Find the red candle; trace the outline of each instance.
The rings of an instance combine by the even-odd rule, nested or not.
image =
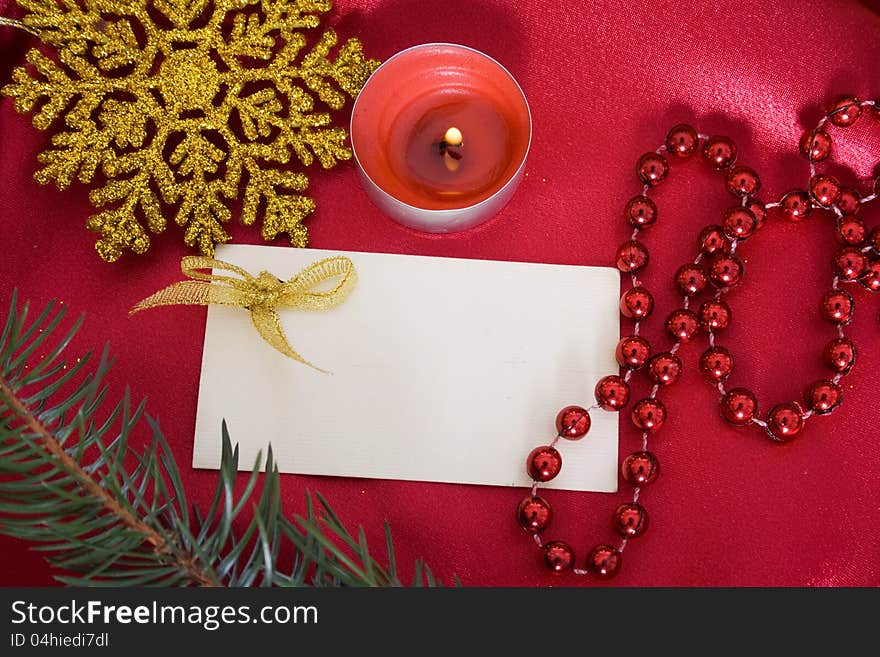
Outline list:
[[[351,137],[353,149],[369,196],[388,214],[405,225],[433,232],[459,230],[481,223],[500,210],[513,194],[523,169],[531,138],[531,119],[526,99],[513,77],[495,60],[473,49],[453,44],[429,44],[402,51],[384,63],[370,78],[359,95],[352,113]]]

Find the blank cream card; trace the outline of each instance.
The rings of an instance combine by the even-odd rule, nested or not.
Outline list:
[[[217,249],[216,258],[238,265],[255,275],[264,269],[285,280],[317,260],[341,254],[355,262],[358,284],[342,305],[326,311],[278,311],[290,344],[307,360],[330,373],[324,374],[286,357],[260,339],[245,309],[213,306],[208,309],[195,435],[193,467],[218,468],[221,448],[220,425],[224,418],[241,451],[240,468],[250,469],[258,452],[271,444],[281,472],[293,473],[527,487],[525,459],[531,449],[554,440],[556,411],[569,404],[591,405],[596,380],[618,370],[613,354],[618,338],[619,276],[616,269],[226,244]],[[590,433],[578,442],[560,441],[564,468],[548,488],[613,492],[617,488],[618,415],[594,410]]]

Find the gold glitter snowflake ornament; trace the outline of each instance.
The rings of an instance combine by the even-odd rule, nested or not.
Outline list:
[[[302,29],[319,27],[319,15],[331,9],[329,0],[17,0],[27,13],[21,21],[58,53],[52,59],[34,48],[26,56],[31,67],[17,68],[3,93],[13,98],[18,112],[37,110],[32,121],[39,130],[59,125],[51,146],[38,157],[45,166],[35,174],[36,181],[66,187],[74,178],[89,184],[101,173],[100,185],[89,194],[94,205],[103,210],[88,219],[88,228],[102,235],[95,248],[103,260],[116,261],[126,248],[140,254],[150,248],[149,232],[160,233],[166,228],[166,215],[185,228],[184,242],[211,256],[215,245],[230,239],[222,225],[230,219],[232,201],[242,198],[241,222],[249,226],[262,216],[262,237],[268,241],[286,233],[294,246],[306,246],[308,235],[303,222],[315,207],[314,200],[301,194],[308,185],[307,177],[286,167],[294,158],[305,167],[317,159],[325,169],[351,157],[344,128],[332,127],[329,113],[315,111],[315,97],[335,111],[345,106],[346,95],[354,97],[379,62],[365,58],[359,40],[347,40],[332,61],[327,57],[337,41],[334,31],[328,29],[309,50]]]

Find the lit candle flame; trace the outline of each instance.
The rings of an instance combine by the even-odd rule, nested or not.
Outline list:
[[[448,129],[445,134],[440,146],[440,150],[444,158],[444,164],[450,172],[454,172],[459,168],[462,155],[458,152],[448,150],[451,148],[459,148],[463,146],[463,136],[460,130],[453,126]]]
[[[463,144],[463,136],[460,130],[455,127],[450,127],[445,133],[443,141],[447,146],[458,147]]]

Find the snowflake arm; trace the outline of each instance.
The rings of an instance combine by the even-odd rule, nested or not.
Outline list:
[[[57,147],[38,154],[38,161],[45,165],[34,174],[38,183],[45,184],[54,181],[59,189],[65,189],[75,177],[84,183],[91,182],[96,171],[107,156],[110,139],[108,135],[98,129],[94,122],[87,121],[80,124],[76,129],[58,133],[52,137],[52,144]]]
[[[264,240],[272,240],[282,234],[287,234],[293,246],[306,247],[308,240],[308,234],[303,222],[315,209],[315,202],[308,197],[283,191],[283,187],[298,192],[306,191],[308,180],[304,175],[285,171],[260,169],[251,159],[245,165],[250,177],[245,192],[242,222],[246,225],[251,225],[256,221],[257,211],[261,201],[265,201],[264,219],[261,233]]]
[[[35,49],[29,51],[26,56],[27,62],[33,66],[40,78],[31,76],[26,68],[22,67],[14,69],[12,77],[13,82],[3,88],[3,94],[13,98],[16,110],[22,113],[30,112],[42,99],[47,100],[32,119],[34,126],[42,130],[48,128],[52,123],[67,107],[78,91],[77,84],[53,61]]]
[[[187,245],[199,249],[202,255],[213,256],[215,244],[228,242],[230,237],[223,228],[222,223],[228,221],[231,215],[230,211],[219,197],[222,193],[222,186],[220,181],[213,181],[202,186],[188,186],[185,191],[182,203],[175,220],[180,225],[186,225],[184,240]]]
[[[17,0],[18,5],[28,12],[23,18],[23,22],[28,26],[38,31],[42,41],[62,49],[68,49],[77,54],[85,53],[89,44],[98,42],[101,38],[99,27],[101,23],[100,10],[93,1],[86,1],[82,6],[73,0],[33,0]],[[62,9],[59,12],[59,3]]]
[[[1,92],[13,98],[17,112],[32,112],[35,127],[55,130],[51,146],[37,157],[44,166],[35,173],[36,181],[65,187],[75,180],[92,184],[100,171],[107,179],[89,195],[98,212],[88,219],[88,228],[101,234],[95,248],[103,259],[114,262],[127,250],[143,254],[150,247],[150,235],[165,231],[169,215],[184,229],[184,242],[205,254],[213,253],[214,245],[230,239],[223,226],[231,219],[234,199],[242,199],[241,221],[248,226],[262,220],[262,236],[269,241],[285,233],[296,247],[307,245],[306,219],[315,211],[315,202],[305,194],[308,184],[306,176],[287,167],[311,165],[316,159],[325,169],[351,157],[344,128],[334,127],[329,113],[315,109],[316,100],[335,111],[356,94],[379,62],[365,57],[359,41],[352,39],[338,47],[335,32],[326,30],[310,49],[300,30],[318,28],[323,14],[331,9],[330,0],[17,0],[26,11],[23,21],[57,51],[52,56],[34,49],[26,55],[29,66],[18,68]]]

